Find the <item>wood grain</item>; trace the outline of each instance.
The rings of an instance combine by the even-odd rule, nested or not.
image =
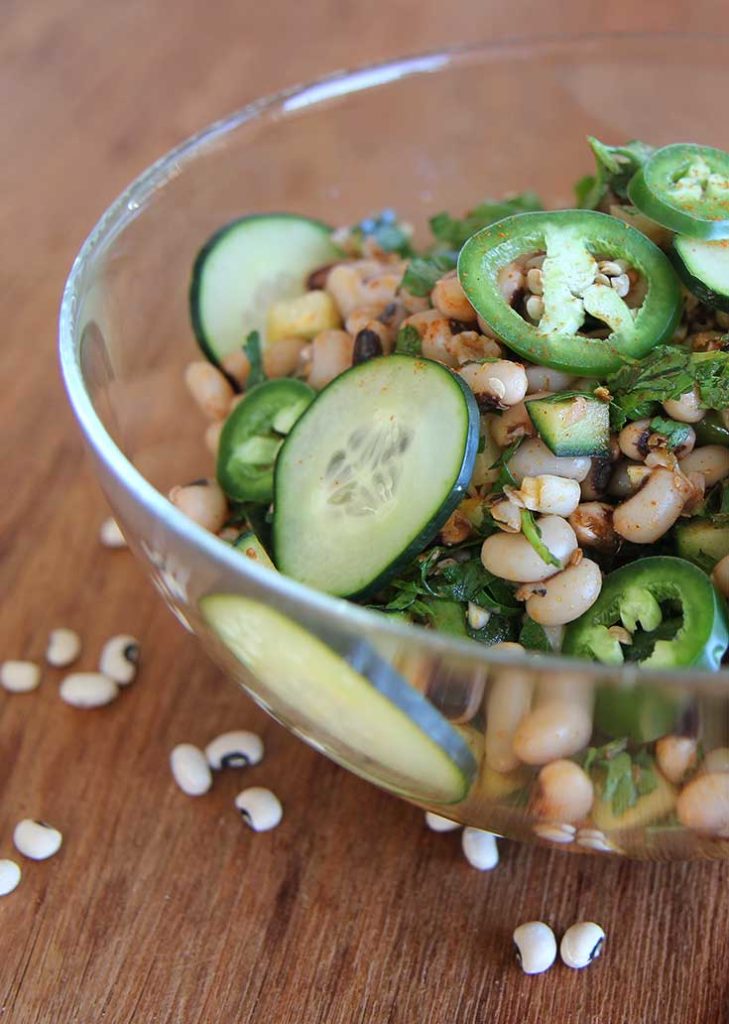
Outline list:
[[[44,817],[64,830],[64,849],[48,864],[26,863],[18,892],[0,902],[0,1020],[9,1024],[256,1022],[419,1024],[558,1021],[562,1024],[718,1024],[729,1019],[729,889],[723,864],[647,865],[578,858],[504,844],[499,870],[481,876],[461,860],[457,837],[428,834],[419,813],[339,770],[280,729],[225,682],[169,616],[128,553],[102,551],[95,538],[104,511],[58,382],[54,351],[56,310],[64,277],[81,239],[110,199],[153,158],[196,128],[262,92],[340,66],[477,37],[612,28],[721,28],[721,12],[708,0],[645,5],[568,0],[560,8],[523,1],[431,5],[403,0],[376,7],[332,0],[261,5],[65,0],[40,5],[4,0],[0,38],[0,285],[4,312],[0,373],[4,385],[0,519],[2,550],[1,657],[41,657],[50,627],[75,626],[85,638],[84,664],[92,667],[103,640],[114,631],[130,631],[141,639],[144,663],[137,683],[111,708],[86,714],[63,706],[56,693],[60,672],[47,670],[40,692],[18,698],[0,694],[0,856],[10,854],[12,826],[21,816]],[[174,789],[167,770],[168,750],[182,739],[200,743],[236,725],[262,731],[267,757],[245,780],[273,786],[285,803],[285,823],[272,834],[254,836],[243,829],[231,806],[243,776],[225,773],[207,796],[192,801]],[[513,963],[510,936],[517,922],[542,917],[560,931],[580,917],[594,917],[610,934],[603,960],[582,974],[559,966],[540,978],[524,978]]]

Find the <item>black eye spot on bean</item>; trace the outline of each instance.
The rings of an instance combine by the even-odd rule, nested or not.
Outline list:
[[[320,290],[324,288],[326,283],[327,278],[332,268],[338,264],[332,263],[321,266],[310,273],[307,279],[307,290]]]
[[[377,318],[380,322],[387,326],[391,325],[397,315],[399,308],[398,303],[394,302],[390,302],[385,308],[381,314]]]
[[[381,340],[376,332],[367,328],[363,328],[356,336],[354,343],[352,365],[356,365],[382,355],[383,351]]]

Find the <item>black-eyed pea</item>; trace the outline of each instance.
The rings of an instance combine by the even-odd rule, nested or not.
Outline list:
[[[516,494],[526,508],[532,511],[566,517],[573,513],[579,504],[581,495],[580,483],[576,480],[548,474],[543,474],[535,477],[528,476],[524,477]]]
[[[729,838],[729,773],[710,772],[698,775],[685,786],[678,797],[676,809],[679,820],[687,829],[703,834]]]
[[[75,661],[80,654],[82,646],[81,638],[74,630],[63,627],[52,630],[49,636],[46,651],[46,659],[49,664],[55,667],[66,667]]]
[[[0,667],[0,686],[7,691],[13,693],[25,693],[33,691],[39,686],[41,679],[41,670],[39,665],[30,661],[12,660],[5,660]]]
[[[502,297],[508,305],[512,305],[518,296],[524,289],[526,281],[523,269],[519,264],[513,262],[500,269],[497,279],[497,286]]]
[[[443,544],[447,546],[453,546],[459,544],[468,539],[472,532],[472,525],[466,516],[457,509],[450,516],[441,529],[440,536]]]
[[[466,296],[455,270],[438,279],[430,295],[432,305],[445,316],[451,319],[464,322],[474,321],[476,317],[476,312]]]
[[[502,346],[492,338],[474,331],[462,331],[454,337],[453,349],[458,365],[482,359],[500,359],[502,355]]]
[[[112,549],[122,549],[128,546],[125,538],[116,520],[112,517],[109,517],[102,522],[99,532],[99,538],[103,546]]]
[[[135,679],[139,665],[140,651],[140,645],[136,638],[130,635],[118,635],[109,639],[102,649],[99,662],[99,671],[119,685],[128,685]]]
[[[232,351],[223,357],[221,361],[221,367],[224,372],[237,383],[240,388],[244,388],[247,382],[250,372],[250,362],[246,354],[241,347]]]
[[[565,625],[577,619],[593,605],[599,596],[602,586],[602,574],[598,565],[589,559],[584,558],[578,563],[542,582],[540,591],[529,597],[526,603],[526,610],[529,617],[538,623],[547,626]]]
[[[505,498],[494,503],[490,508],[491,515],[499,528],[505,532],[515,534],[520,533],[521,529],[521,509],[516,503],[506,498]]]
[[[195,402],[206,417],[212,421],[223,420],[227,415],[231,400],[235,394],[227,378],[214,366],[210,363],[205,361],[198,361],[187,365],[184,376],[185,382],[189,392]]]
[[[680,396],[678,399],[671,399],[667,400],[662,403],[664,410],[669,417],[680,422],[691,423],[698,422],[703,419],[706,414],[706,410],[701,407],[699,397],[694,389]]]
[[[532,765],[545,765],[552,761],[573,756],[588,745],[592,731],[592,715],[583,703],[555,699],[535,707],[521,722],[514,736],[514,752],[521,762]]]
[[[575,376],[549,367],[532,364],[526,366],[526,372],[528,384],[528,396],[537,398],[537,393],[544,392],[551,393],[570,389],[575,381]]]
[[[381,309],[394,300],[402,278],[402,273],[387,269],[366,278],[361,285],[361,292],[363,304],[368,305],[376,305]]]
[[[204,442],[207,449],[213,456],[217,457],[220,439],[225,422],[221,420],[210,423],[207,427],[204,434]]]
[[[619,541],[612,524],[613,508],[609,503],[597,501],[580,503],[575,510],[567,519],[575,532],[580,547],[590,547],[605,551],[613,550]]]
[[[480,363],[476,362],[464,364],[458,371],[460,375],[470,387],[478,400],[502,408],[510,407],[523,401],[526,394],[527,384],[526,373],[522,364],[509,360],[499,359],[493,362]]]
[[[501,448],[506,448],[520,437],[535,437],[536,431],[527,411],[525,402],[519,402],[503,411],[493,419],[491,426],[491,434],[496,444]]]
[[[695,449],[681,460],[681,471],[686,474],[700,473],[703,477],[708,488],[729,476],[729,449],[721,445],[706,445]]]
[[[430,301],[428,296],[415,296],[404,288],[400,288],[398,292],[398,298],[407,312],[411,315],[426,311],[430,308]]]
[[[354,339],[352,362],[353,366],[383,355],[383,344],[379,332],[375,329],[365,327],[357,333]]]
[[[632,543],[643,544],[653,544],[670,529],[680,516],[686,502],[693,492],[693,485],[683,474],[661,467],[652,470],[647,480],[636,494],[614,508],[613,525],[616,533]]]
[[[597,457],[592,457],[590,472],[580,484],[581,501],[585,502],[601,500],[606,494],[613,472],[613,468],[609,458]]]
[[[318,390],[322,389],[328,383],[351,366],[354,346],[354,340],[348,332],[340,330],[327,330],[320,333],[313,339],[309,366],[308,379],[310,386]]]
[[[609,496],[619,499],[625,499],[634,494],[638,488],[638,484],[631,479],[630,472],[641,464],[625,459],[619,459],[614,465],[607,488],[607,492]]]
[[[457,366],[453,335],[449,319],[443,316],[439,311],[429,309],[423,312],[417,313],[405,320],[402,326],[413,326],[420,335],[423,356],[440,362],[451,367]]]
[[[189,743],[181,743],[174,747],[170,754],[170,769],[175,782],[184,793],[189,796],[198,796],[203,795],[209,791],[213,781],[212,772],[205,755],[198,747]]]
[[[594,922],[576,922],[566,930],[560,944],[560,957],[565,965],[574,969],[582,969],[590,964],[600,956],[605,942],[606,935],[601,926]]]
[[[261,832],[271,830],[279,825],[283,816],[283,809],[281,803],[273,792],[263,787],[251,787],[244,790],[236,796],[234,803],[245,823],[255,832]]]
[[[265,345],[262,355],[264,373],[270,378],[278,378],[290,376],[296,372],[301,354],[308,343],[305,339],[297,337],[286,337]]]
[[[581,767],[572,761],[565,759],[558,759],[544,766],[539,772],[532,802],[532,810],[536,817],[546,821],[572,824],[580,822],[588,816],[594,800],[594,791],[591,779]]]
[[[620,432],[618,436],[618,443],[621,450],[626,457],[637,462],[642,462],[649,453],[648,441],[651,435],[650,418],[645,418],[627,424]]]
[[[566,566],[577,546],[575,534],[567,520],[557,516],[545,516],[540,519],[538,524],[542,534],[542,540],[557,561],[557,566],[544,561],[522,534],[497,533],[492,535],[485,540],[481,550],[481,559],[485,568],[503,579],[521,583],[536,582],[548,579]]]
[[[332,267],[326,279],[325,290],[334,300],[342,317],[346,319],[355,309],[363,304],[361,272],[359,268],[351,263],[340,263]]]
[[[217,533],[222,527],[228,517],[228,506],[226,497],[216,481],[208,479],[202,479],[186,485],[174,487],[169,494],[169,500],[183,513],[199,525],[213,533]]]
[[[381,307],[377,306],[362,306],[355,309],[345,320],[345,328],[347,332],[354,336],[362,330],[369,326],[371,322],[377,319],[381,311]],[[381,327],[385,326],[380,324]]]
[[[425,817],[426,826],[431,830],[438,833],[445,833],[458,830],[462,827],[460,823],[451,819],[442,816],[433,812],[426,812]]]
[[[575,457],[557,456],[553,454],[540,438],[532,437],[524,441],[509,461],[507,466],[519,485],[525,476],[538,476],[547,474],[576,480],[580,482],[586,478],[591,468],[591,458],[579,456]]]
[[[479,870],[484,871],[491,870],[497,866],[499,861],[497,838],[493,833],[469,826],[463,829],[461,840],[463,853],[469,864]]]
[[[499,669],[491,684],[486,705],[485,757],[487,765],[496,772],[507,773],[518,767],[520,762],[513,749],[513,739],[519,725],[530,710],[534,688],[533,675],[523,669]],[[524,654],[524,648],[517,644],[498,644],[491,650],[513,650],[515,654]]]
[[[513,934],[513,939],[516,950],[517,960],[523,972],[529,975],[542,973],[552,967],[557,955],[557,946],[555,937],[551,928],[543,922],[532,921],[523,924],[516,928]]]
[[[20,883],[21,877],[21,870],[17,863],[9,859],[4,858],[0,860],[0,897],[7,895],[14,891]]]
[[[695,767],[697,762],[697,742],[693,737],[669,735],[659,739],[656,744],[656,762],[660,771],[669,782],[679,785]]]
[[[23,819],[15,827],[13,834],[13,842],[17,850],[24,856],[30,859],[38,861],[45,860],[56,854],[61,847],[63,839],[61,832],[45,822],[28,819]]]

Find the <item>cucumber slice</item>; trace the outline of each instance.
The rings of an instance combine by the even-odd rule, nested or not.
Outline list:
[[[209,239],[197,255],[193,268],[189,294],[191,321],[199,346],[212,362],[219,363],[232,351],[242,347],[249,333],[257,329],[265,340],[266,311],[274,301],[295,297],[305,292],[307,276],[314,270],[337,259],[341,254],[331,240],[331,229],[321,222],[291,214],[279,213],[242,217],[221,228]]]
[[[272,711],[302,736],[353,772],[402,796],[431,803],[455,803],[464,798],[476,774],[477,764],[467,744],[453,726],[365,641],[356,642],[343,658],[317,637],[276,610],[246,597],[219,593],[200,600],[202,616],[229,652],[257,678],[253,690]]]
[[[275,566],[264,546],[253,531],[249,530],[241,533],[235,541],[233,546],[238,550],[240,550],[244,556],[270,569],[275,569]]]
[[[674,240],[671,254],[675,266],[684,283],[702,302],[725,311],[729,311],[729,239],[709,241],[678,235]]]
[[[729,526],[706,519],[693,519],[688,522],[680,523],[674,528],[674,532],[677,554],[695,564],[706,572],[711,572],[716,564],[729,553]]]
[[[527,400],[525,404],[529,416],[540,437],[556,456],[607,456],[609,452],[610,433],[609,414],[609,403],[587,395],[571,395],[563,399],[558,396],[541,399]]]
[[[302,381],[291,378],[279,378],[262,383],[248,391],[227,418],[220,437],[216,469],[218,482],[228,497],[239,502],[269,502],[273,495],[274,464],[285,437],[315,397],[315,391]]]
[[[276,564],[282,572],[310,586],[340,596],[364,596],[375,592],[433,538],[464,495],[473,470],[479,439],[479,414],[475,398],[464,382],[442,364],[409,356],[393,355],[370,360],[344,372],[323,390],[298,421],[280,451],[275,468],[273,541]]]

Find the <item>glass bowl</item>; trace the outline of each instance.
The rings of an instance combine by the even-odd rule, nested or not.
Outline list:
[[[202,438],[204,427],[183,386],[183,367],[198,355],[188,318],[187,292],[194,255],[214,229],[249,211],[295,211],[338,226],[391,206],[424,238],[429,215],[444,209],[460,213],[485,197],[533,188],[551,205],[571,205],[574,180],[592,169],[586,133],[613,143],[639,137],[658,145],[688,139],[729,149],[729,129],[721,107],[729,84],[729,47],[724,39],[629,35],[512,42],[423,55],[329,77],[255,102],[190,139],[153,165],[111,205],[84,244],[65,285],[60,320],[60,350],[64,381],[106,494],[131,546],[175,615],[249,695],[304,740],[361,776],[441,815],[509,837],[559,845],[563,850],[655,858],[725,857],[728,853],[729,775],[694,789],[694,818],[677,801],[681,789],[654,769],[655,738],[664,733],[695,740],[704,752],[729,745],[729,674],[620,670],[537,655],[517,656],[415,627],[317,592],[253,563],[182,515],[165,497],[171,486],[213,472]],[[537,777],[542,763],[562,753],[579,760],[609,737],[592,732],[592,707],[606,698],[643,731],[643,769],[616,759],[617,747],[600,753],[591,768],[596,785],[592,810],[577,817],[567,785],[546,799]],[[541,723],[539,764],[523,764],[514,757],[510,736],[531,705]],[[225,613],[210,627],[209,595],[238,595],[217,604]],[[576,715],[579,751],[562,741]]]

